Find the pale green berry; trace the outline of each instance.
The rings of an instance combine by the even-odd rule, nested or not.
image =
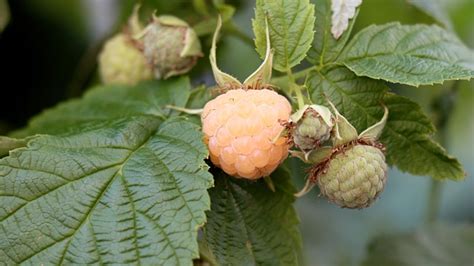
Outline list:
[[[333,125],[326,122],[317,111],[310,107],[304,112],[303,116],[296,124],[292,135],[294,144],[303,151],[310,151],[315,149],[330,138]]]
[[[364,208],[371,205],[382,191],[386,182],[387,176],[387,166],[383,152],[378,147],[360,144],[356,144],[336,153],[326,164],[317,174],[316,178],[322,195],[326,196],[329,200],[344,208]]]
[[[98,58],[99,64],[99,70],[101,78],[104,84],[118,84],[133,85],[140,81],[151,79],[152,75],[151,69],[147,63],[145,58],[141,51],[134,46],[132,41],[127,34],[120,33],[108,40],[105,44]]]
[[[169,77],[186,73],[193,68],[196,63],[198,58],[202,56],[201,48],[199,40],[193,29],[185,22],[175,17],[169,16],[154,17],[154,21],[146,27],[144,34],[144,53],[150,65],[152,65],[155,77],[159,79]]]

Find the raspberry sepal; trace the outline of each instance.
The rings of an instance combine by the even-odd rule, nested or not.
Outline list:
[[[217,42],[222,25],[222,19],[219,15],[217,23],[217,26],[213,36],[212,44],[209,58],[213,72],[214,78],[219,88],[230,89],[246,88],[247,89],[257,89],[265,87],[272,87],[269,85],[271,78],[272,74],[273,58],[273,52],[271,48],[270,38],[268,24],[266,21],[266,54],[262,64],[258,67],[256,71],[252,73],[249,77],[247,77],[243,83],[231,75],[226,73],[219,69],[216,58]]]

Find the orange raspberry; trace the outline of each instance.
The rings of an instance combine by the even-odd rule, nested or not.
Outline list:
[[[253,90],[235,89],[227,92],[208,102],[205,106],[201,117],[205,139],[209,149],[211,161],[229,175],[250,179],[257,179],[268,175],[275,170],[278,166],[288,155],[288,148],[287,139],[283,137],[277,138],[283,128],[281,122],[288,121],[291,111],[291,106],[287,99],[273,91],[267,89]]]

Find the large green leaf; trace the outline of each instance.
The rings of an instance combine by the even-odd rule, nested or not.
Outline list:
[[[381,79],[396,83],[401,83],[415,86],[441,83],[446,80],[471,79],[474,75],[474,53],[470,50],[454,35],[437,26],[418,25],[408,26],[397,23],[391,23],[379,26],[369,26],[357,34],[348,44],[338,60],[342,62],[359,76],[365,76],[375,79]]]
[[[409,234],[380,236],[373,240],[370,244],[366,258],[362,265],[367,266],[377,266],[381,265],[388,266],[400,266],[423,265],[437,266],[458,265],[472,265],[473,261],[474,239],[474,225],[458,225],[436,224]]]
[[[421,11],[425,13],[434,19],[448,29],[453,29],[453,26],[448,14],[441,4],[439,0],[408,0],[408,2],[416,7]]]
[[[287,171],[280,169],[272,174],[272,179],[275,186],[275,192],[271,191],[263,179],[255,182],[230,177],[219,171],[215,176],[215,188],[210,189],[211,202],[211,211],[207,212],[208,221],[205,227],[203,236],[208,252],[220,265],[297,265],[299,252],[301,247],[301,238],[298,227],[298,219],[293,206],[295,190],[292,185]]]
[[[314,11],[314,5],[307,0],[257,0],[256,4],[255,17],[253,21],[253,27],[255,35],[255,42],[258,53],[264,58],[266,50],[265,20],[267,17],[269,29],[271,45],[274,51],[274,69],[284,72],[298,64],[305,58],[306,54],[310,48],[314,35],[314,24],[315,20]]]
[[[198,127],[182,118],[164,119],[173,113],[165,107],[166,103],[184,107],[189,97],[189,81],[186,77],[165,81],[144,83],[134,87],[117,86],[99,87],[92,90],[81,99],[69,101],[45,112],[32,120],[28,128],[16,134],[28,135],[39,133],[59,134],[56,136],[41,135],[29,138],[27,147],[11,150],[10,155],[0,161],[0,257],[0,261],[10,264],[111,264],[179,264],[190,265],[198,255],[197,228],[205,223],[205,211],[211,207],[206,189],[212,185],[213,180],[204,161],[208,154]]]
[[[459,162],[454,158],[448,155],[442,147],[432,140],[430,136],[436,132],[430,120],[423,112],[419,105],[404,97],[389,93],[383,82],[357,76],[344,67],[334,67],[318,72],[314,71],[309,74],[307,85],[312,93],[311,97],[314,102],[324,103],[324,95],[335,104],[342,114],[356,127],[359,132],[378,122],[383,114],[382,102],[389,108],[389,117],[380,141],[387,146],[387,160],[389,164],[397,166],[400,170],[409,172],[416,175],[426,175],[439,179],[449,179],[458,180],[464,178],[464,172]]]
[[[117,85],[107,86],[101,86],[91,89],[83,98],[68,101],[45,111],[31,120],[26,128],[13,134],[15,136],[26,136],[40,133],[43,134],[55,134],[68,133],[88,124],[112,119],[139,115],[160,118],[170,114],[170,110],[163,107],[168,104],[178,106],[184,106],[188,100],[190,92],[189,78],[184,77],[163,81],[155,81],[142,83],[134,87]]]
[[[380,120],[383,114],[381,107],[382,100],[385,93],[388,89],[384,83],[379,81],[357,76],[345,67],[334,67],[330,68],[326,68],[321,71],[312,71],[308,77],[307,84],[311,93],[311,98],[313,102],[321,104],[326,104],[326,97],[332,101],[336,105],[338,109],[356,128],[360,133],[364,130]]]
[[[197,228],[205,223],[205,212],[210,206],[207,190],[213,181],[204,161],[208,154],[198,127],[180,118],[169,119],[163,123],[151,116],[129,116],[90,124],[72,133],[59,136],[39,136],[30,141],[26,148],[17,149],[0,161],[0,261],[9,265],[22,263],[34,265],[69,264],[129,264],[192,265],[192,258],[198,257]]]
[[[308,52],[308,61],[316,65],[323,65],[326,63],[334,61],[337,58],[344,47],[351,33],[352,28],[356,19],[358,11],[357,11],[355,16],[350,21],[348,30],[345,31],[341,37],[336,40],[331,34],[331,18],[332,14],[331,9],[331,0],[312,0],[315,6],[316,14],[315,33],[313,43],[311,48]]]

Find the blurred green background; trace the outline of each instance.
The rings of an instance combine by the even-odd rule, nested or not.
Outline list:
[[[304,261],[309,265],[457,265],[461,262],[474,266],[474,235],[472,228],[474,221],[474,123],[474,82],[457,82],[447,82],[442,86],[416,88],[391,85],[394,90],[419,102],[441,128],[437,137],[450,152],[462,162],[467,173],[466,181],[434,183],[427,177],[413,176],[391,169],[384,194],[374,206],[365,210],[353,210],[341,209],[317,197],[316,190],[297,201],[296,206],[299,212],[304,243]],[[30,117],[63,100],[79,96],[89,87],[100,82],[96,73],[96,57],[104,40],[119,30],[131,11],[134,1],[104,0],[16,0],[8,2],[11,17],[0,37],[0,70],[1,76],[0,135],[25,125]],[[355,26],[354,33],[370,24],[380,24],[398,20],[405,24],[424,23],[435,23],[431,18],[403,0],[364,0]],[[260,60],[254,48],[234,34],[227,34],[218,48],[219,64],[223,70],[243,79],[256,68]],[[469,47],[474,48],[474,0],[437,0],[452,22],[454,31]],[[191,0],[144,0],[144,13],[157,9],[159,13],[171,13],[183,17],[192,24],[198,22],[200,18],[194,8]],[[252,38],[251,20],[255,3],[251,0],[225,1],[237,7],[234,21],[244,33]],[[208,62],[204,57],[192,73],[194,85],[213,83]],[[301,187],[304,180],[304,166],[292,159],[287,165],[295,171],[295,183]],[[0,0],[0,31],[7,16],[7,6],[5,0]],[[450,99],[454,100],[453,111],[441,111],[432,104],[438,100],[449,110]],[[209,49],[210,40],[207,34],[202,40],[205,51]],[[439,120],[445,112],[450,114],[445,122]]]

